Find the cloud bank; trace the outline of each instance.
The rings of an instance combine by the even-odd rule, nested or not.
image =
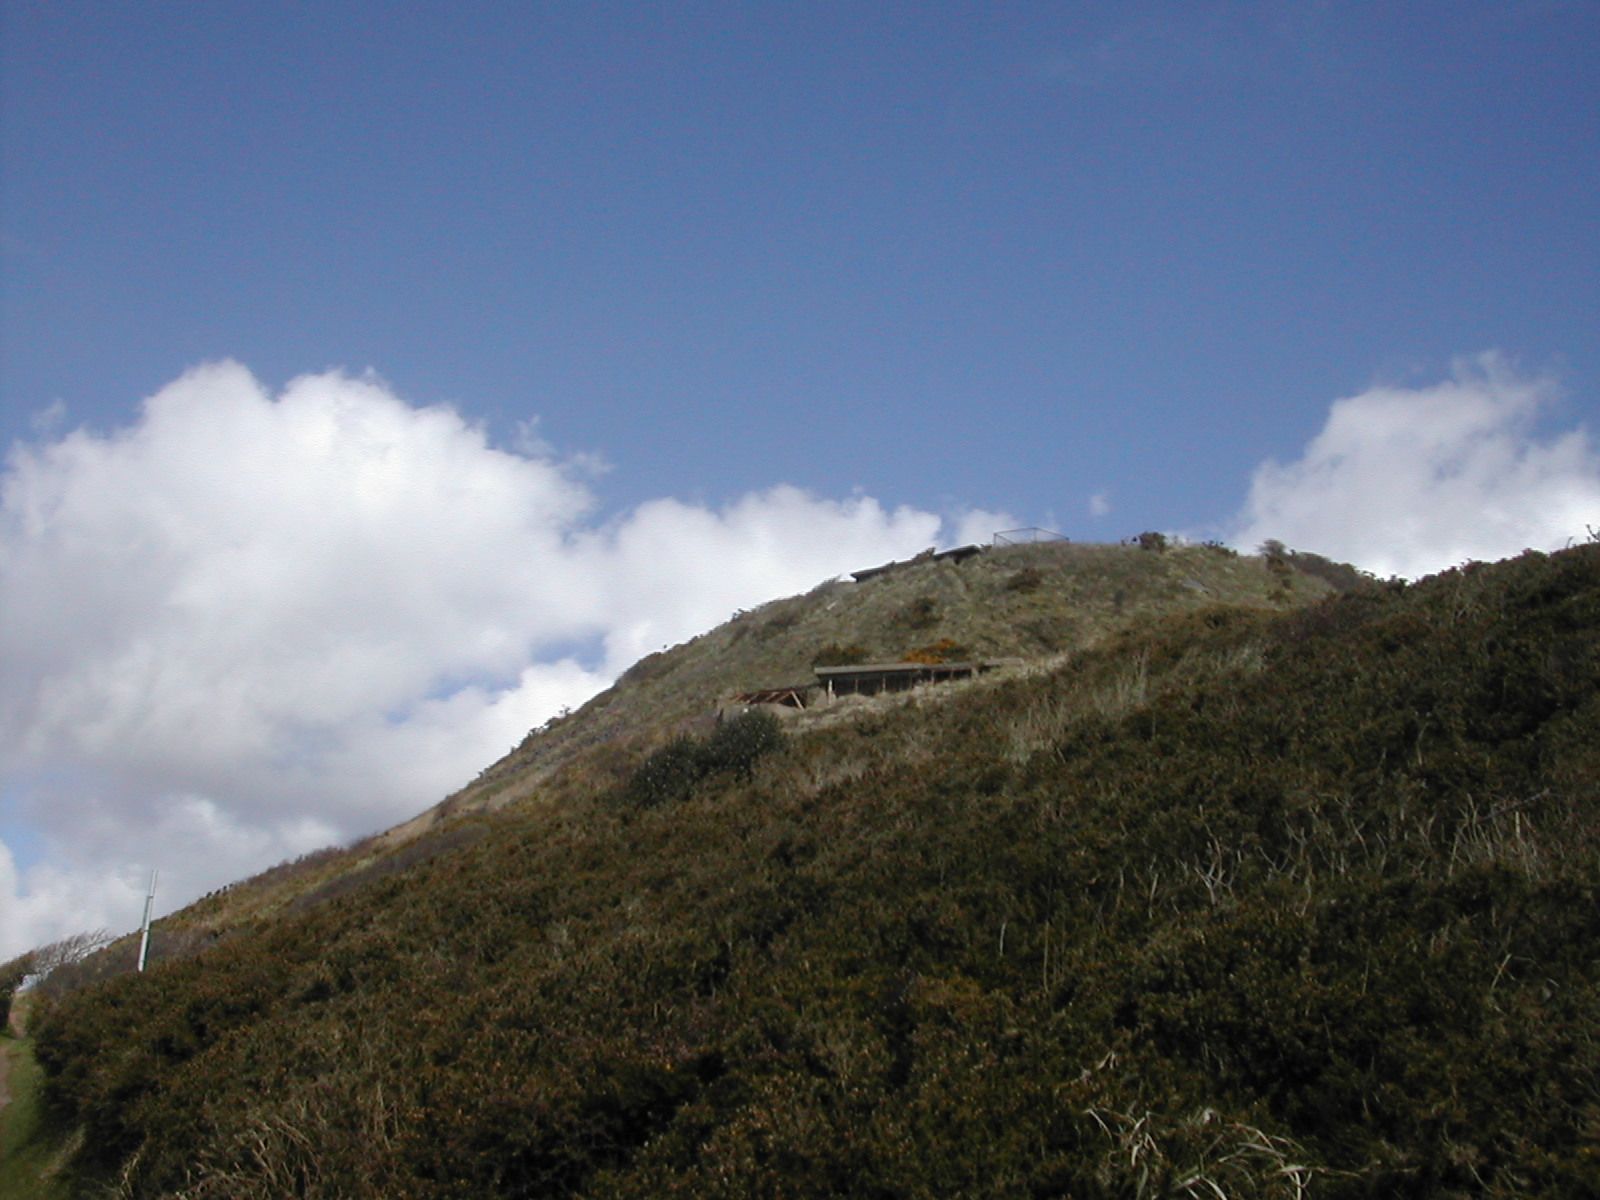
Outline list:
[[[273,396],[240,364],[198,367],[148,399],[133,425],[108,433],[81,431],[11,450],[0,489],[0,869],[0,956],[80,929],[134,924],[147,867],[161,866],[166,907],[286,857],[396,823],[445,796],[561,707],[581,703],[639,657],[718,623],[733,611],[941,540],[940,517],[859,496],[838,502],[781,486],[714,508],[661,499],[602,524],[584,467],[529,439],[517,453],[498,448],[451,408],[408,406],[376,378],[330,373],[299,378]],[[948,528],[957,541],[990,517],[968,512]]]
[[[1538,424],[1557,399],[1557,389],[1550,379],[1522,374],[1497,353],[1456,361],[1448,379],[1423,387],[1378,386],[1333,403],[1323,429],[1292,464],[1263,463],[1254,475],[1245,507],[1228,540],[1251,549],[1268,538],[1354,563],[1381,576],[1416,577],[1471,560],[1496,560],[1531,548],[1549,550],[1586,537],[1586,526],[1600,527],[1600,457],[1583,427],[1545,435]]]

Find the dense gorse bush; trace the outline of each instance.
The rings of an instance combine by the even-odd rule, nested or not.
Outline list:
[[[782,748],[786,739],[777,717],[765,711],[750,710],[721,721],[707,738],[699,740],[682,734],[649,755],[632,774],[621,792],[622,803],[633,807],[646,808],[686,799],[702,781],[725,774],[748,781],[758,760]]]
[[[86,1128],[82,1161],[135,1197],[664,1197],[1594,1196],[1600,1193],[1600,750],[1600,547],[1455,571],[1413,587],[1363,587],[1303,612],[1195,614],[1127,634],[1047,675],[969,689],[966,700],[880,711],[784,746],[752,724],[662,749],[619,794],[496,816],[487,835],[195,957],[64,998],[37,1032],[57,1111]]]

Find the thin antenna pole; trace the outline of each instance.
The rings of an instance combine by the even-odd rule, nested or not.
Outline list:
[[[140,973],[145,970],[150,933],[150,924],[158,874],[158,869],[152,869],[150,882],[145,903],[141,932],[141,937],[138,956],[137,969]]]

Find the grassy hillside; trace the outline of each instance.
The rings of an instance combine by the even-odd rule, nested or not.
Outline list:
[[[1216,547],[1186,546],[1155,552],[1119,545],[1051,543],[995,548],[965,561],[911,562],[862,582],[831,581],[804,595],[768,603],[676,648],[647,656],[573,718],[536,733],[447,804],[450,811],[529,798],[588,748],[648,743],[668,728],[702,721],[730,692],[811,680],[813,663],[828,649],[852,648],[868,661],[893,661],[932,645],[951,643],[967,658],[1036,660],[1091,646],[1109,633],[1161,615],[1222,604],[1268,608],[1301,604],[1331,591],[1326,580]]]
[[[808,681],[815,661],[831,649],[850,648],[871,659],[894,660],[931,644],[952,643],[974,658],[1023,660],[1035,666],[1165,614],[1221,605],[1278,610],[1308,603],[1354,581],[1355,573],[1308,554],[1270,560],[1206,546],[1174,547],[1158,552],[1120,545],[1055,543],[998,548],[960,562],[907,563],[860,584],[835,579],[804,595],[774,601],[673,648],[648,656],[578,711],[534,731],[514,750],[440,805],[346,852],[325,851],[277,868],[167,919],[156,930],[153,952],[158,958],[206,944],[211,933],[228,933],[347,885],[351,874],[392,871],[431,851],[440,836],[463,837],[459,819],[478,810],[528,803],[556,803],[616,785],[646,752],[678,732],[703,731],[717,707],[736,691]],[[135,947],[130,940],[93,965],[102,971],[131,964]],[[812,713],[798,722],[801,728],[835,719],[839,714]],[[412,841],[431,830],[434,837],[419,847]]]
[[[85,1127],[81,1167],[135,1197],[661,1197],[1593,1196],[1600,1193],[1600,808],[1600,546],[1452,572],[1413,587],[1373,587],[1300,608],[1180,605],[1144,620],[1108,623],[1044,667],[790,733],[758,758],[687,741],[568,786],[553,766],[543,804],[467,805],[401,870],[354,877],[342,892],[187,959],[69,995],[39,1025],[35,1040],[59,1119]],[[1201,599],[1199,565],[1267,574],[1260,564],[1195,550],[1173,587]],[[780,603],[716,633],[729,656],[787,610]],[[840,638],[797,600],[796,646]],[[676,761],[694,767],[665,788],[647,784]],[[1166,571],[1183,558],[1123,555]],[[1007,591],[1004,562],[978,560]]]

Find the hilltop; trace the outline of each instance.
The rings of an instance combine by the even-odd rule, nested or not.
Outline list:
[[[573,716],[533,732],[521,746],[446,803],[449,811],[523,799],[584,748],[601,744],[637,746],[704,721],[734,693],[809,681],[816,663],[829,652],[852,651],[863,661],[890,662],[931,650],[940,656],[1039,664],[1094,645],[1109,633],[1168,614],[1220,605],[1268,609],[1306,603],[1334,590],[1324,578],[1258,557],[1242,557],[1220,547],[1191,545],[1144,551],[1136,546],[1051,542],[989,548],[982,554],[872,566],[863,582],[832,579],[804,595],[771,601],[673,649],[649,655]]]
[[[64,996],[38,1024],[37,1047],[58,1121],[84,1131],[77,1169],[134,1197],[401,1196],[1588,1196],[1600,1192],[1599,822],[1600,545],[1340,593],[1294,569],[1211,550],[1056,549],[1142,581],[1110,592],[1069,571],[1051,583],[1046,549],[911,567],[771,605],[641,665],[605,697],[534,736],[408,836],[364,849],[354,873],[293,876],[298,893],[207,950]],[[727,690],[789,683],[828,644],[888,657],[949,638],[981,657],[1032,659],[970,680],[782,721],[760,715],[703,720]],[[950,622],[973,595],[970,623],[905,629],[894,618],[927,594]],[[982,624],[1013,598],[1057,625]],[[580,736],[586,724],[615,719],[616,738]],[[1085,593],[1052,609],[1076,579]]]

